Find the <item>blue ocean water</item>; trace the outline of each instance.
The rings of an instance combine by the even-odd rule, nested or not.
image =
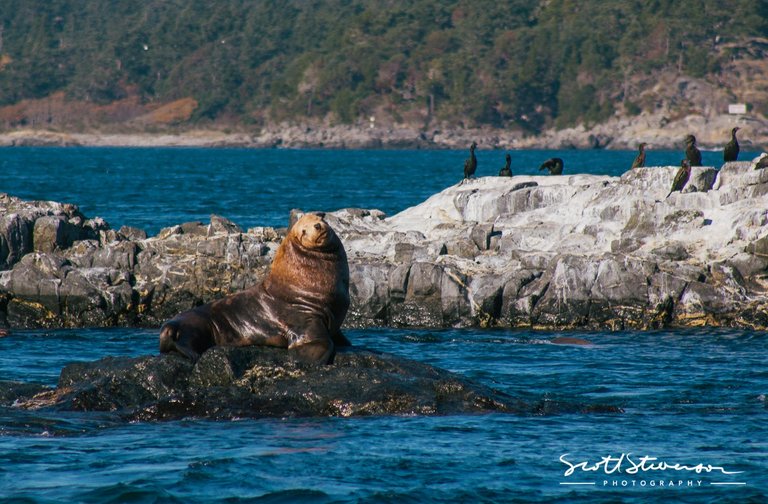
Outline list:
[[[421,330],[377,328],[346,331],[353,343],[439,366],[532,403],[552,404],[549,415],[462,415],[431,417],[394,417],[244,420],[220,422],[195,419],[158,423],[120,423],[109,413],[43,413],[0,407],[0,501],[22,503],[101,502],[305,502],[328,503],[377,502],[768,502],[768,402],[768,335],[759,331],[705,328],[678,330],[568,333],[592,341],[588,347],[550,344],[560,332],[474,329]],[[465,151],[319,151],[172,149],[87,149],[25,148],[0,150],[1,190],[23,198],[76,202],[87,216],[102,216],[114,226],[133,225],[155,233],[161,227],[220,214],[245,227],[285,224],[290,208],[326,210],[348,207],[379,208],[392,215],[460,179]],[[62,366],[75,361],[92,361],[108,355],[140,356],[157,352],[157,329],[106,329],[19,330],[0,340],[0,379],[55,384]],[[566,171],[619,175],[631,162],[635,153],[614,151],[512,152],[514,172],[533,174],[542,160],[557,154],[566,160]],[[619,405],[625,413],[567,413],[556,406],[562,403]],[[495,174],[503,164],[503,151],[479,151],[479,176]],[[653,152],[648,164],[679,164],[679,152]],[[705,153],[705,163],[717,164],[720,153]]]

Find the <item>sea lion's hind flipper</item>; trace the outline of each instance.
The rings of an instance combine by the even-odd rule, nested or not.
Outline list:
[[[178,342],[181,340],[181,324],[177,321],[173,320],[166,323],[161,327],[160,334],[160,352],[165,353],[176,352],[193,361],[196,361],[199,357],[199,355],[191,349]]]
[[[203,315],[190,310],[167,322],[160,328],[160,353],[176,352],[195,362],[203,352],[214,345],[209,319]]]

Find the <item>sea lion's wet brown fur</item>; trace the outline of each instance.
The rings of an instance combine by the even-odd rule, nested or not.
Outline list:
[[[251,288],[182,313],[164,324],[160,333],[160,352],[176,351],[194,360],[204,351],[214,345],[231,346],[267,345],[287,348],[296,352],[301,359],[313,362],[327,363],[332,360],[335,347],[350,345],[340,330],[349,306],[349,271],[346,253],[340,240],[331,227],[325,222],[323,214],[304,214],[290,229],[277,251],[269,273],[262,283]]]

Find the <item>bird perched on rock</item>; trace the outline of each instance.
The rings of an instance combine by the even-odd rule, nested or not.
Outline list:
[[[691,173],[691,165],[688,159],[683,159],[681,162],[681,166],[676,174],[670,191],[666,197],[668,198],[671,193],[677,191],[681,191],[687,183]]]
[[[685,142],[686,146],[685,150],[686,158],[689,162],[691,166],[701,166],[702,162],[701,154],[699,150],[696,145],[696,139],[694,135],[690,134],[685,137]]]
[[[474,174],[477,168],[477,159],[475,155],[475,150],[477,146],[474,140],[470,146],[470,157],[465,160],[464,167],[464,178],[466,179],[471,178]]]
[[[511,156],[510,154],[506,154],[505,159],[505,166],[500,170],[499,175],[500,176],[512,177],[511,166]]]
[[[729,142],[725,145],[723,152],[723,156],[724,162],[738,161],[738,156],[740,149],[738,141],[736,137],[736,132],[741,128],[737,127],[733,127],[731,131],[731,138]]]
[[[561,175],[563,171],[564,161],[560,158],[550,158],[543,163],[539,168],[539,170],[547,169],[551,175]]]
[[[756,161],[754,169],[763,169],[768,168],[768,154],[764,154]]]
[[[647,145],[646,143],[640,143],[638,147],[638,153],[630,169],[645,167],[645,162],[646,156],[645,149]]]

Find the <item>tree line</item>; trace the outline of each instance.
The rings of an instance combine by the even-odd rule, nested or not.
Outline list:
[[[729,53],[714,48],[725,41],[768,36],[768,0],[345,0],[283,0],[279,2],[248,0],[146,0],[0,0],[0,107],[64,91],[67,98],[103,105],[136,95],[145,103],[163,103],[190,96],[199,102],[191,122],[230,121],[243,124],[331,117],[342,123],[352,123],[380,111],[405,120],[444,121],[467,126],[489,125],[537,131],[544,127],[601,121],[621,107],[625,113],[638,113],[644,105],[635,100],[636,85],[656,72],[672,69],[694,77],[717,75]]]

